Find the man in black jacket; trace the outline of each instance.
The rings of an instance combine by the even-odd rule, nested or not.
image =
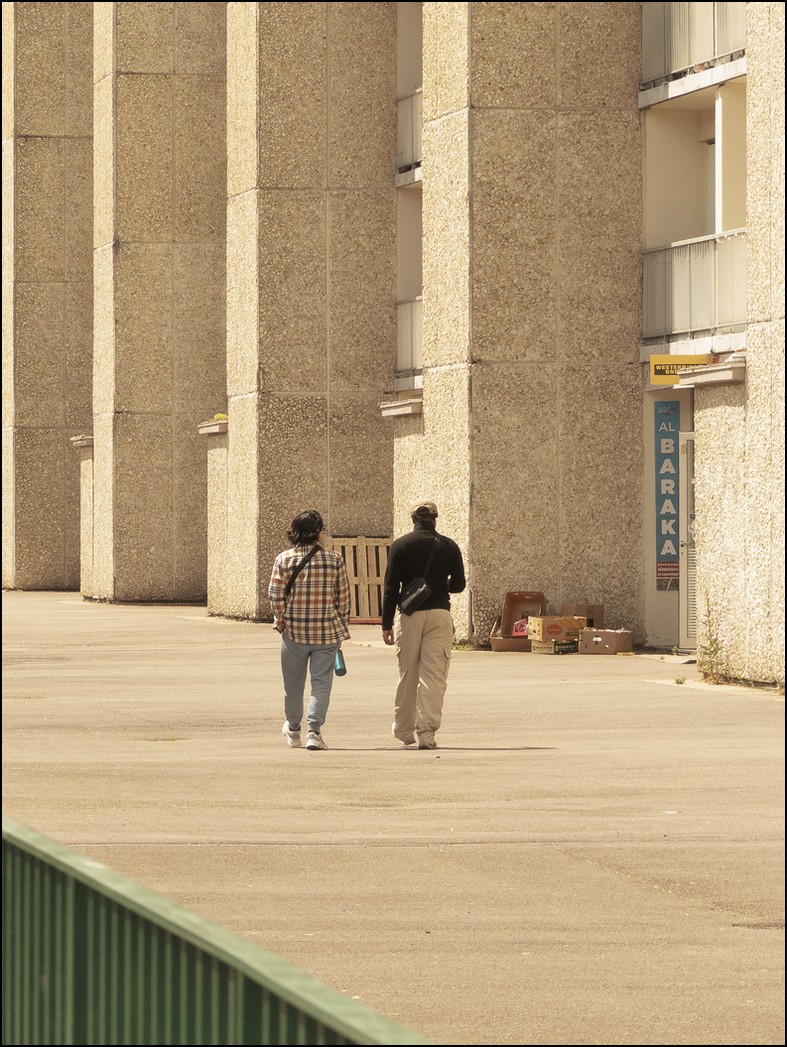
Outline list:
[[[395,717],[391,733],[405,745],[414,745],[417,739],[419,749],[436,749],[435,735],[440,726],[454,632],[449,593],[461,593],[466,587],[465,571],[461,552],[455,541],[436,532],[437,507],[433,501],[418,501],[411,511],[414,530],[392,542],[384,582],[382,625],[383,640],[388,645],[396,644],[399,678],[395,699]],[[416,610],[409,614],[401,613],[394,635],[394,618],[401,592],[413,579],[425,576],[432,592]],[[428,558],[434,548],[431,564]]]

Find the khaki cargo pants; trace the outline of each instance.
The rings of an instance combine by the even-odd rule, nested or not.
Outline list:
[[[399,616],[395,634],[395,642],[399,671],[399,683],[396,689],[394,735],[404,742],[413,741],[416,734],[419,742],[433,742],[435,733],[440,727],[454,632],[453,620],[448,610],[432,609]]]

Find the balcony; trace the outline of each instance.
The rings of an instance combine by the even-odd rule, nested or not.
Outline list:
[[[396,303],[397,336],[394,396],[380,405],[382,415],[386,417],[420,415],[422,411],[423,368],[422,345],[423,301],[421,297]]]
[[[746,230],[734,230],[727,233],[689,240],[643,253],[643,339],[672,338],[682,335],[693,337],[699,332],[714,333],[742,327],[746,325]]]
[[[422,383],[423,356],[422,351],[423,298],[419,297],[413,300],[398,302],[396,306],[397,329],[396,370],[396,389],[421,387]]]
[[[698,71],[745,51],[745,4],[735,2],[691,3],[647,2],[642,4],[643,13],[642,32],[642,84],[652,84],[675,77],[685,72]]]
[[[419,88],[411,94],[397,100],[397,156],[395,185],[399,187],[421,180],[422,140],[422,89]]]

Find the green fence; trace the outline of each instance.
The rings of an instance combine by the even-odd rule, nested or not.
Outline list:
[[[397,1025],[329,987],[270,952],[15,821],[3,817],[3,1044],[81,1045],[212,1044],[429,1044],[428,1040]]]

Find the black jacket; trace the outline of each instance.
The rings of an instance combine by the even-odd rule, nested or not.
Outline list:
[[[418,610],[439,609],[451,610],[449,593],[461,593],[466,587],[465,571],[461,551],[454,540],[437,533],[432,526],[416,525],[413,531],[395,540],[390,547],[383,590],[382,629],[392,629],[399,593],[414,578],[422,576],[435,538],[440,539],[427,578],[432,591],[430,596]]]

